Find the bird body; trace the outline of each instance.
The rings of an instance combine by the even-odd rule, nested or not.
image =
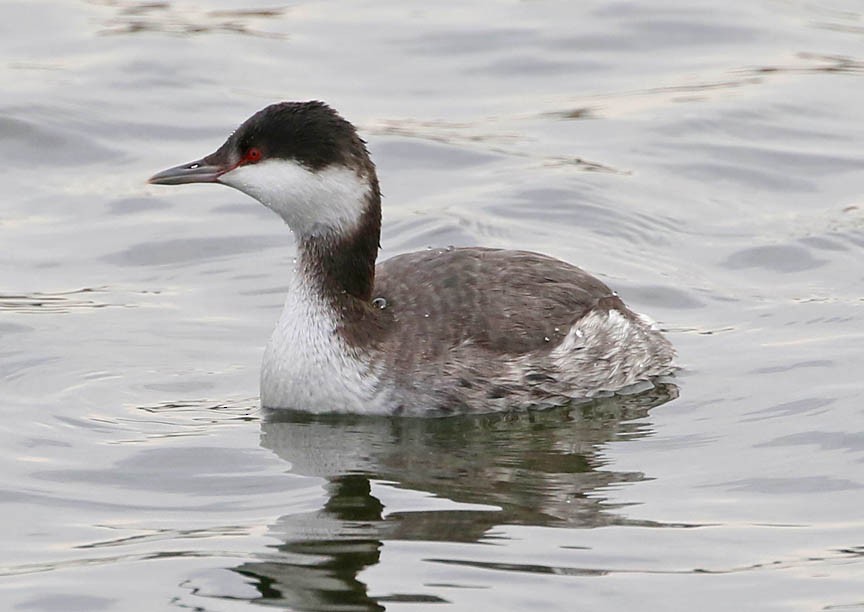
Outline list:
[[[221,182],[249,194],[281,216],[298,238],[298,258],[282,314],[266,349],[261,374],[261,405],[319,413],[338,412],[418,416],[544,407],[623,388],[671,372],[674,349],[649,319],[630,310],[606,285],[583,270],[554,258],[531,252],[480,248],[436,249],[401,255],[375,265],[380,235],[380,193],[374,166],[354,127],[321,102],[272,104],[249,119],[211,156],[154,175],[152,183]]]

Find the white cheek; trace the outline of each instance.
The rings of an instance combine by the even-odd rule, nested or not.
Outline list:
[[[294,161],[271,159],[255,164],[243,165],[221,176],[219,181],[249,195],[277,213],[299,235],[307,235],[321,228],[346,231],[356,225],[362,213],[369,188],[368,182],[351,169],[336,166],[313,172]]]

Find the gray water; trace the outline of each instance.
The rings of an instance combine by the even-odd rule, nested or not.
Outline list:
[[[465,2],[461,3],[5,0],[0,6],[0,406],[1,609],[29,611],[297,609],[301,610],[864,610],[864,50],[864,7],[854,0]],[[537,250],[571,261],[601,276],[633,306],[660,321],[679,350],[682,370],[673,383],[643,394],[530,415],[426,420],[267,416],[257,409],[257,378],[262,349],[280,308],[294,250],[290,233],[270,212],[238,192],[214,186],[160,188],[144,184],[150,173],[209,153],[248,115],[274,100],[324,98],[362,129],[378,165],[384,192],[383,257],[431,246],[479,245]]]

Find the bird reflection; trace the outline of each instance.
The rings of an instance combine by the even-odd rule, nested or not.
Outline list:
[[[258,602],[288,607],[295,610],[384,610],[383,606],[375,602],[367,595],[365,585],[356,578],[361,570],[378,562],[382,545],[376,525],[382,521],[383,504],[372,495],[369,477],[360,475],[333,476],[328,483],[329,498],[322,510],[313,515],[287,516],[282,518],[272,530],[287,538],[284,544],[277,547],[279,561],[246,563],[234,570],[252,581],[262,595]]]
[[[665,383],[639,395],[613,397],[577,406],[539,412],[430,419],[399,419],[356,417],[318,417],[281,411],[267,415],[262,426],[262,444],[290,464],[294,473],[325,478],[329,501],[317,513],[285,515],[269,529],[282,543],[268,561],[246,562],[233,570],[250,580],[260,594],[257,603],[298,610],[383,610],[387,601],[412,602],[444,601],[425,594],[401,593],[372,597],[358,575],[377,563],[387,540],[477,542],[489,537],[490,529],[503,524],[583,528],[632,522],[617,514],[599,491],[612,484],[645,479],[639,472],[616,472],[604,468],[602,446],[611,440],[633,439],[651,435],[651,426],[645,419],[649,409],[677,397],[677,387]],[[455,509],[407,511],[386,507],[373,493],[377,482],[409,491],[420,491],[452,502]]]

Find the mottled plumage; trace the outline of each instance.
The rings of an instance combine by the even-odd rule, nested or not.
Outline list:
[[[343,318],[341,332],[377,366],[382,386],[394,389],[389,398],[395,412],[416,413],[434,408],[443,412],[472,412],[554,405],[603,390],[612,391],[670,371],[669,364],[675,351],[647,319],[630,311],[606,285],[577,267],[547,256],[521,251],[468,248],[432,250],[397,256],[378,265],[373,295],[386,301],[384,309],[363,309]]]

